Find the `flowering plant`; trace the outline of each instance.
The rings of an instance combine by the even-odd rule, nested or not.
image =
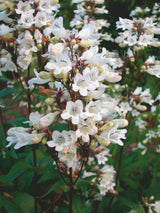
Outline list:
[[[2,126],[6,140],[3,141],[1,151],[3,160],[7,164],[6,160],[9,160],[9,173],[2,167],[2,173],[1,177],[3,189],[2,200],[2,211],[7,212],[49,212],[54,206],[54,212],[65,212],[67,208],[71,212],[92,212],[96,203],[104,203],[107,198],[107,204],[101,212],[109,212],[120,207],[111,203],[116,195],[119,202],[123,204],[123,196],[127,197],[126,191],[127,187],[134,188],[135,181],[129,176],[134,176],[137,165],[133,161],[134,156],[141,162],[143,157],[152,151],[150,144],[155,146],[156,154],[160,151],[158,142],[159,134],[159,96],[158,89],[153,93],[144,83],[148,81],[149,76],[159,79],[159,59],[146,53],[152,47],[159,47],[158,35],[159,31],[159,25],[156,14],[159,3],[155,4],[152,12],[153,16],[144,18],[134,18],[139,10],[131,11],[132,20],[121,18],[117,22],[117,30],[123,29],[115,39],[106,30],[109,26],[109,22],[99,17],[103,14],[108,14],[103,0],[73,0],[72,4],[76,4],[75,16],[70,23],[70,29],[65,28],[62,16],[58,16],[60,5],[57,0],[34,0],[18,2],[14,1],[8,2],[0,1],[0,19],[2,23],[0,27],[1,53],[0,66],[1,81],[6,83],[7,87],[0,92],[0,96],[4,98],[0,107]],[[143,198],[144,205],[141,205],[138,199],[136,201],[130,197],[128,203],[132,201],[139,203],[134,210],[144,212],[144,208],[158,212],[158,200],[154,204]],[[117,42],[121,48],[125,48],[122,56],[120,51],[109,51],[104,42]],[[132,211],[128,204],[123,207],[127,211]],[[129,160],[134,166],[130,168],[126,167]],[[12,112],[11,104],[19,108]],[[148,169],[152,159],[147,157]],[[138,177],[141,167],[145,168],[144,164],[138,167]],[[128,156],[128,160],[123,160],[122,155]],[[27,209],[24,200],[29,203]],[[7,118],[7,114],[15,117]],[[153,82],[149,81],[149,86]],[[127,152],[127,148],[132,150]],[[14,184],[10,188],[10,183]],[[81,207],[78,211],[77,206]]]

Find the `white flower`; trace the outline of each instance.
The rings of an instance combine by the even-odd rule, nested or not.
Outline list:
[[[18,49],[19,49],[19,54],[22,55],[28,55],[33,52],[37,52],[37,47],[35,45],[33,40],[31,41],[23,40],[23,41],[20,45]]]
[[[78,125],[78,129],[76,131],[76,136],[78,137],[82,137],[82,140],[85,142],[89,142],[90,138],[89,139],[89,135],[94,135],[96,134],[98,130],[96,126],[95,125],[95,124],[91,118],[89,118],[85,121],[82,119],[81,118]]]
[[[122,28],[122,30],[131,30],[132,29],[134,25],[133,24],[134,22],[133,21],[128,19],[124,19],[120,17],[119,19],[120,20],[116,22],[117,29]]]
[[[156,64],[157,65],[153,66],[152,67],[147,69],[146,72],[147,72],[152,75],[154,75],[158,78],[160,78],[160,65]]]
[[[107,131],[102,132],[100,136],[105,138],[106,139],[111,143],[114,143],[119,145],[122,146],[124,145],[121,139],[126,139],[125,135],[127,132],[127,130],[125,129],[118,130],[116,126],[114,126],[114,127]]]
[[[34,17],[32,13],[33,12],[28,11],[28,12],[22,14],[20,20],[18,21],[20,25],[21,24],[23,25],[21,26],[25,28],[29,28],[33,25],[31,24],[34,24]]]
[[[52,62],[52,61],[47,63],[45,67],[48,70],[54,70],[54,75],[57,75],[62,73],[62,72],[66,73],[70,71],[72,69],[72,65],[70,59],[68,55],[64,53],[57,53],[55,56],[55,58],[56,62]]]
[[[60,112],[48,113],[48,114],[44,116],[40,114],[38,113],[40,112],[35,111],[37,112],[31,112],[29,116],[29,121],[25,122],[27,123],[31,123],[29,124],[34,127],[34,128],[38,130],[38,129],[42,128],[47,127],[53,122],[55,118],[59,113]]]
[[[42,43],[42,34],[41,33],[37,28],[34,33],[34,38],[35,38],[37,43]]]
[[[18,56],[17,60],[17,64],[24,70],[27,69],[32,60],[32,53],[28,54],[26,57],[26,55]]]
[[[100,121],[102,118],[101,111],[101,107],[100,109],[101,105],[101,103],[98,99],[97,101],[90,101],[89,104],[86,105],[85,111],[83,117],[84,115],[84,119],[86,115],[86,117],[91,117],[92,119],[96,121]]]
[[[82,41],[85,40],[89,41],[90,43],[94,45],[97,41],[99,39],[100,35],[95,33],[94,30],[94,26],[90,24],[85,24],[76,37],[80,38]]]
[[[83,96],[87,96],[88,94],[88,89],[87,91],[88,87],[88,82],[86,78],[85,80],[85,77],[79,73],[77,73],[74,79],[74,84],[72,84],[72,87],[73,91],[77,91],[75,92],[79,91],[79,93]]]
[[[35,72],[36,77],[31,79],[28,81],[29,87],[30,88],[34,87],[33,86],[33,84],[44,84],[48,83],[51,79],[52,78],[44,79],[40,78],[39,75],[39,74],[36,70],[35,68],[34,70],[34,74]]]
[[[13,28],[8,27],[7,25],[1,24],[0,27],[0,36],[3,36],[13,31]]]
[[[65,147],[60,153],[59,151],[59,153],[58,157],[59,156],[60,161],[64,162],[66,164],[68,168],[71,168],[72,166],[73,171],[75,170],[74,167],[76,167],[77,162],[78,164],[77,153],[77,146],[74,144],[66,146]]]
[[[80,116],[82,113],[83,108],[83,104],[81,100],[76,100],[75,102],[69,101],[67,103],[66,108],[66,112],[63,112],[61,115],[62,118],[65,119],[71,118],[73,124],[78,124],[79,122]]]
[[[140,35],[138,42],[139,45],[146,46],[152,44],[152,43],[154,40],[154,34],[149,35],[143,34],[145,35]]]
[[[99,164],[105,164],[106,162],[107,160],[108,162],[108,157],[107,159],[106,154],[107,156],[111,156],[109,153],[110,150],[106,148],[105,150],[95,155],[96,159],[97,157],[98,163]]]
[[[58,151],[58,152],[63,150],[64,148],[65,150],[65,146],[69,145],[70,142],[68,141],[66,141],[66,131],[62,131],[61,133],[57,131],[54,131],[52,135],[52,140],[47,142],[47,145],[50,147],[55,147],[55,150]]]
[[[131,108],[128,102],[121,102],[120,104],[120,108],[121,112],[125,113],[125,114],[130,111],[132,110],[132,106]]]
[[[156,135],[156,134],[153,130],[149,130],[147,134],[146,135],[147,138],[150,139],[154,138]]]
[[[154,207],[154,210],[156,213],[160,213],[160,201],[157,201],[153,204],[148,204],[152,207]]]
[[[13,127],[15,128],[11,128],[8,132],[8,136],[9,135],[7,138],[7,141],[9,141],[9,144],[6,146],[8,147],[12,145],[13,144],[17,144],[13,147],[16,149],[18,149],[24,146],[34,144],[41,142],[42,139],[45,135],[45,133],[34,134],[30,134],[28,133],[29,129],[27,128],[17,127]]]
[[[46,23],[50,21],[50,17],[48,17],[46,13],[41,11],[40,13],[39,11],[35,17],[35,24],[38,28],[42,28],[40,27],[44,26],[48,24]]]
[[[113,166],[106,165],[101,169],[102,175],[101,174],[100,184],[98,186],[101,195],[105,195],[109,190],[113,190],[115,185],[114,181],[114,177],[115,171],[113,167]]]
[[[51,30],[56,37],[61,38],[65,38],[67,34],[67,33],[64,27],[63,26],[63,19],[64,18],[60,17],[56,19],[55,19],[53,23],[52,24]]]
[[[35,11],[32,9],[30,9],[30,5],[29,1],[26,1],[24,2],[20,0],[17,5],[17,9],[15,9],[16,13],[19,14],[23,14],[27,12],[29,12],[33,13]]]
[[[62,53],[64,49],[64,47],[65,47],[63,43],[58,43],[54,44],[50,43],[48,46],[48,50],[49,54],[54,55],[56,55],[58,53]]]

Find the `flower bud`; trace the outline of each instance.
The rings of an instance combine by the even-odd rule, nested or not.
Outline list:
[[[42,139],[45,135],[45,133],[42,133],[34,135],[32,139],[30,140],[35,144],[40,143]]]
[[[101,145],[104,146],[108,146],[110,143],[111,142],[107,139],[101,136],[96,136],[96,138]]]
[[[42,139],[41,143],[44,145],[47,143],[47,138],[46,137]]]
[[[59,3],[59,0],[51,0],[50,4],[53,6]]]
[[[147,109],[148,108],[144,105],[137,104],[139,105],[134,105],[134,109],[135,108],[138,110],[142,111],[146,111]]]
[[[48,98],[45,100],[46,104],[51,105],[53,104],[54,100],[53,98]]]
[[[72,39],[71,42],[72,45],[75,45],[76,44],[76,40],[74,39]]]
[[[51,77],[51,74],[50,73],[45,71],[42,71],[38,74],[41,79],[47,79]]]
[[[84,40],[80,41],[79,45],[86,48],[90,46],[91,44],[92,43],[88,40]]]
[[[42,48],[42,44],[39,43],[37,46],[38,50],[41,50]]]

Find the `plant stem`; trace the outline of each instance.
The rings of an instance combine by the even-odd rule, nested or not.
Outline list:
[[[37,213],[38,213],[37,204],[37,197],[36,199],[37,191],[37,181],[38,177],[36,169],[37,168],[37,164],[36,151],[36,144],[34,144],[32,145],[33,157],[33,161],[35,170],[34,173],[34,180],[33,178],[34,182],[34,205],[35,203],[34,208],[34,212]],[[31,95],[30,90],[28,87],[27,93],[28,109],[28,115],[30,115],[31,111]],[[27,87],[28,85],[29,87],[28,82],[30,79],[30,66],[29,64],[28,70],[27,85]]]
[[[5,126],[5,124],[2,112],[1,107],[0,108],[0,117],[2,125],[3,130],[5,135],[5,139],[7,136],[7,132]]]
[[[122,157],[124,146],[122,146],[120,152],[119,160],[118,165],[116,176],[115,185],[116,183],[115,188],[116,191],[119,176],[121,163],[122,159]],[[109,203],[106,213],[109,213],[111,208],[112,202],[114,198],[114,196],[112,196],[109,202]]]
[[[72,177],[72,168],[69,169],[70,173],[70,190],[69,194],[70,198],[69,205],[69,213],[72,213],[72,209],[73,197],[73,190]]]

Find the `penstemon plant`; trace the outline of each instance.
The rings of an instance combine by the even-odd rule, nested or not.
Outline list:
[[[8,170],[2,166],[0,178],[2,205],[0,205],[2,212],[44,212],[96,212],[111,212],[117,212],[117,209],[122,208],[122,212],[159,212],[159,196],[157,192],[151,193],[157,182],[153,181],[159,178],[158,165],[153,170],[152,165],[159,151],[159,104],[160,96],[157,88],[154,92],[147,84],[151,87],[149,74],[155,78],[159,78],[159,59],[152,55],[152,48],[159,48],[159,39],[155,35],[159,34],[158,12],[159,4],[155,4],[152,12],[147,8],[143,10],[138,8],[131,12],[132,17],[139,16],[131,20],[126,18],[119,18],[117,29],[123,29],[115,39],[105,30],[110,24],[102,18],[104,14],[108,14],[103,0],[73,0],[72,4],[77,4],[74,17],[70,23],[70,29],[64,28],[63,17],[57,15],[60,9],[58,0],[45,0],[15,1],[0,1],[0,22],[0,34],[1,46],[0,73],[3,84],[7,84],[0,94],[3,99],[0,106],[0,114],[3,132],[6,141],[2,141],[1,152],[2,159]],[[142,194],[139,190],[135,196],[135,176],[139,181],[139,188],[144,177],[143,171],[150,180],[151,192],[146,190]],[[121,47],[111,52],[102,44],[104,40],[108,42],[116,42]],[[149,12],[154,15],[144,18],[139,18],[141,13]],[[128,163],[134,164],[130,168],[126,167]],[[134,196],[128,196],[127,189]],[[145,165],[142,158],[145,157]],[[121,48],[124,48],[123,55]],[[16,111],[12,107],[17,107]],[[135,164],[133,158],[137,160]]]

